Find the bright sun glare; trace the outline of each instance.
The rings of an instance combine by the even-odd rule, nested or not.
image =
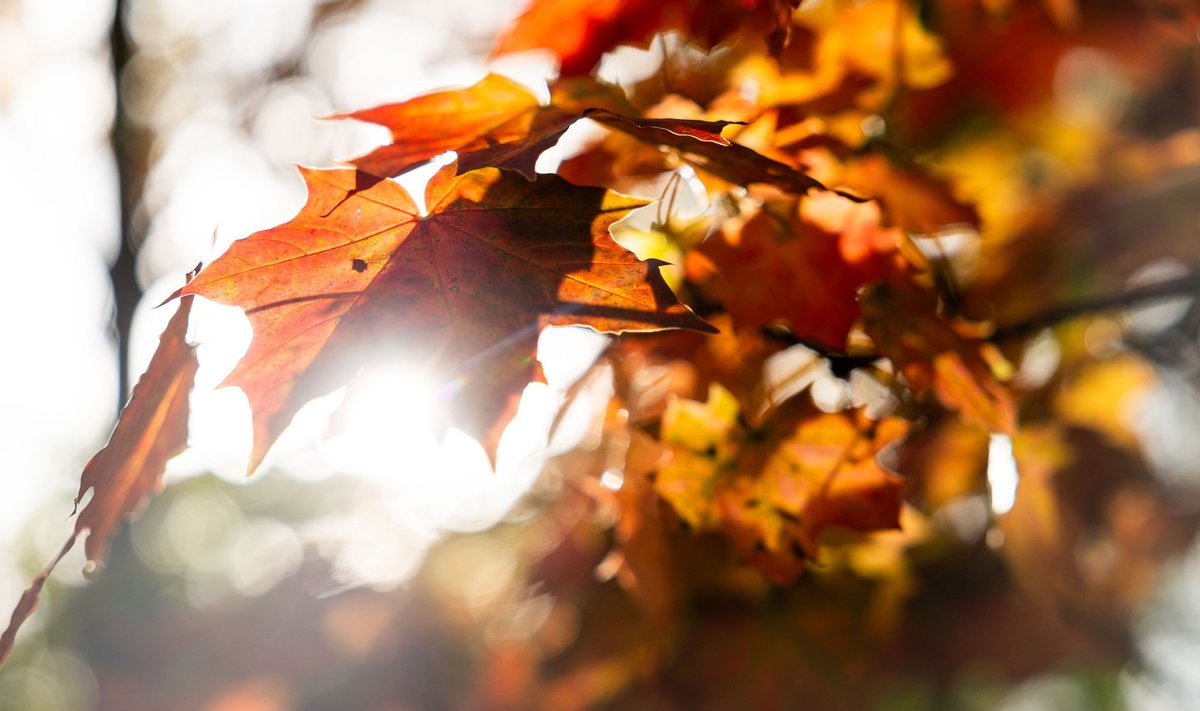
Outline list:
[[[563,401],[565,389],[585,373],[608,342],[606,337],[584,328],[547,328],[539,342],[539,354],[549,384],[534,383],[526,388],[517,414],[501,440],[495,471],[478,443],[457,429],[437,430],[444,417],[439,396],[447,384],[433,381],[428,370],[399,361],[367,367],[347,386],[307,404],[274,445],[256,476],[281,476],[312,482],[349,475],[371,493],[371,516],[380,515],[408,531],[416,550],[404,553],[406,561],[420,554],[441,532],[482,530],[502,520],[536,479],[549,452],[548,434]],[[200,370],[192,397],[189,449],[168,464],[168,482],[210,473],[230,481],[243,481],[250,445],[250,412],[245,396],[237,389],[217,387],[247,349],[252,333],[241,310],[197,299],[190,338],[199,343]],[[554,433],[553,451],[561,451],[579,442],[608,393],[593,389],[579,396]],[[156,345],[156,336],[175,309],[169,304],[159,308],[143,307],[135,323],[134,368],[143,369]],[[333,556],[348,557],[349,577],[365,583],[396,582],[396,561],[352,552],[348,547]],[[151,294],[144,303],[156,303],[167,294]],[[347,525],[361,512],[348,511],[344,518]]]

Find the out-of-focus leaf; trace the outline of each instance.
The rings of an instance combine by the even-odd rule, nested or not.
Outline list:
[[[816,40],[812,53],[812,71],[784,77],[784,81],[806,81],[829,87],[836,86],[845,76],[857,74],[876,78],[875,88],[859,100],[868,106],[877,106],[899,86],[927,88],[939,85],[953,75],[953,66],[945,55],[940,39],[923,27],[914,6],[904,0],[869,0],[865,2],[839,1],[802,6],[796,16],[797,22],[815,34]],[[779,94],[795,93],[795,89],[780,87]]]
[[[848,164],[844,180],[845,185],[878,200],[882,206],[885,224],[922,234],[933,235],[950,226],[979,228],[979,216],[974,207],[959,200],[953,195],[949,184],[914,166],[900,166],[879,155],[874,154]]]
[[[790,15],[800,0],[706,0],[702,2],[687,0],[533,0],[526,11],[498,41],[496,49],[497,54],[535,49],[548,49],[559,59],[563,76],[585,75],[594,68],[604,53],[622,44],[643,44],[656,33],[673,29],[683,31],[711,46],[735,32],[745,28],[766,37],[772,50],[777,53],[786,45],[790,35]]]
[[[1056,394],[1053,405],[1055,412],[1067,422],[1099,431],[1115,443],[1128,447],[1136,447],[1137,439],[1132,428],[1138,414],[1138,398],[1159,380],[1148,363],[1132,354],[1125,354],[1112,359],[1098,362],[1090,361],[1083,363],[1071,373]]]
[[[785,321],[797,338],[839,351],[845,348],[847,335],[860,314],[857,293],[862,286],[883,277],[892,268],[899,232],[879,226],[879,209],[871,203],[857,204],[834,194],[818,193],[800,203],[792,201],[767,206],[740,225],[731,225],[702,245],[698,252],[709,260],[716,273],[706,274],[698,261],[689,262],[693,277],[724,304],[739,328],[757,328],[774,321]]]
[[[1137,456],[1107,444],[1094,432],[1047,423],[1021,431],[1013,444],[1020,480],[1014,508],[1000,520],[1005,542],[1004,550],[1018,584],[1048,623],[1062,626],[1064,636],[1080,636],[1083,650],[1117,659],[1125,657],[1131,641],[1123,620],[1152,593],[1164,559],[1186,549],[1196,532],[1196,515],[1180,515],[1174,508],[1170,493],[1157,486]]]
[[[901,478],[882,468],[875,459],[880,450],[904,436],[909,426],[896,418],[873,422],[858,413],[822,414],[805,398],[792,398],[756,429],[748,429],[738,421],[737,403],[723,387],[713,385],[707,403],[675,399],[662,418],[663,441],[671,446],[674,456],[655,476],[655,489],[695,530],[724,530],[745,557],[771,579],[782,584],[795,580],[819,545],[821,532],[831,525],[864,532],[898,526]]]
[[[980,325],[940,316],[937,295],[906,280],[879,284],[871,288],[863,300],[864,327],[882,353],[896,364],[914,391],[920,393],[930,388],[941,403],[960,414],[966,421],[976,423],[994,432],[1014,433],[1016,428],[1016,408],[1011,394],[996,374],[1010,367],[996,348],[982,338],[987,331]]]
[[[916,431],[904,442],[896,468],[910,480],[910,500],[914,500],[925,511],[936,511],[945,505],[968,496],[980,494],[986,491],[986,475],[989,441],[989,432],[979,425],[965,423],[957,417],[942,417],[927,428]]]
[[[738,404],[729,391],[717,384],[710,387],[707,401],[703,403],[677,398],[669,401],[662,423],[662,441],[671,447],[673,454],[669,462],[656,472],[654,482],[656,492],[669,503],[687,524],[698,529],[714,528],[719,522],[719,513],[715,499],[719,476],[723,468],[736,457],[741,445],[741,429],[737,422]]]

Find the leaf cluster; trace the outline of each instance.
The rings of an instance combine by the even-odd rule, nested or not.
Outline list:
[[[541,378],[537,337],[546,326],[584,326],[616,338],[571,396],[600,381],[611,397],[590,441],[549,465],[571,482],[570,501],[609,516],[571,524],[605,539],[602,568],[650,627],[621,639],[589,626],[553,670],[531,675],[506,703],[578,708],[639,691],[637,680],[660,672],[677,685],[684,640],[735,631],[752,650],[770,646],[752,617],[712,618],[688,627],[683,608],[725,598],[760,610],[776,602],[797,636],[828,633],[856,643],[830,651],[848,677],[868,684],[869,658],[899,669],[902,641],[930,637],[946,571],[965,559],[992,586],[946,602],[959,620],[976,604],[1027,630],[1053,629],[1035,671],[1084,652],[1119,662],[1129,651],[1127,620],[1152,588],[1160,562],[1188,544],[1196,522],[1173,508],[1128,417],[1129,402],[1159,387],[1165,329],[1136,338],[1121,308],[1196,291],[1195,205],[1171,186],[1197,186],[1194,129],[1185,121],[1170,129],[1078,113],[1092,104],[1046,78],[1085,45],[1112,58],[1130,92],[1154,100],[1161,73],[1193,75],[1180,30],[1148,6],[1059,2],[696,0],[575,2],[536,0],[497,42],[497,53],[549,49],[562,70],[543,90],[491,73],[476,83],[338,116],[386,126],[391,141],[337,169],[303,169],[309,199],[292,221],[239,240],[176,293],[181,306],[106,447],[86,466],[80,491],[95,490],[70,539],[86,532],[88,560],[98,563],[114,530],[159,483],[166,460],[186,446],[186,412],[195,359],[185,339],[189,305],[197,296],[244,309],[255,333],[249,351],[224,383],[245,391],[253,414],[252,472],[304,403],[349,383],[364,366],[405,357],[427,365],[440,385],[445,422],[477,438],[492,459],[526,385]],[[615,81],[596,68],[621,45],[657,67],[648,80]],[[429,180],[422,210],[392,178],[451,152],[455,157]],[[1014,675],[1030,672],[998,641],[938,662],[944,671],[986,657]],[[853,695],[816,678],[778,684],[780,693],[815,693],[827,708],[856,707]],[[1123,291],[1137,266],[1167,257],[1184,273],[1156,286]],[[0,645],[1,662],[50,570],[23,599]],[[679,192],[691,190],[707,208],[687,216],[674,209]],[[771,689],[753,670],[732,671],[736,689]],[[1011,443],[1019,483],[992,478]],[[548,173],[538,158],[555,145],[569,153]],[[567,146],[569,128],[591,125],[589,141]],[[557,654],[522,648],[532,667]],[[590,561],[564,537],[562,556]],[[621,220],[640,208],[655,218]],[[963,643],[943,635],[938,650]]]

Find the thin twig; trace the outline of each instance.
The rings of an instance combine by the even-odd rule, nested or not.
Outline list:
[[[1081,316],[1131,307],[1146,302],[1181,296],[1200,295],[1200,273],[1190,273],[1180,277],[1130,289],[1122,293],[1097,297],[1087,300],[1064,305],[1028,319],[998,328],[988,340],[999,342],[1031,335],[1044,329]]]

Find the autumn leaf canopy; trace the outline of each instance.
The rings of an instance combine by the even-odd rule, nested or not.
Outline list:
[[[80,491],[94,490],[63,553],[85,533],[87,559],[98,566],[118,529],[160,484],[167,460],[187,447],[188,397],[198,367],[186,334],[196,298],[241,308],[254,332],[248,350],[223,383],[246,394],[254,431],[247,469],[254,472],[303,406],[380,364],[405,363],[431,374],[438,430],[459,429],[479,442],[493,464],[527,386],[544,380],[537,344],[547,326],[580,326],[610,336],[603,354],[577,382],[562,386],[563,412],[591,422],[576,448],[545,463],[556,497],[543,500],[524,580],[564,599],[579,594],[564,641],[493,641],[478,707],[580,709],[627,701],[661,709],[655,679],[686,688],[719,656],[729,671],[713,707],[730,708],[790,691],[816,708],[869,708],[852,696],[924,665],[939,674],[993,667],[1016,679],[1073,658],[1129,659],[1130,622],[1165,562],[1191,544],[1197,518],[1179,505],[1137,415],[1172,382],[1194,382],[1197,334],[1196,298],[1199,272],[1195,106],[1194,43],[1200,20],[1167,2],[824,0],[534,0],[495,38],[492,70],[477,81],[331,117],[386,128],[382,145],[329,167],[300,168],[308,199],[292,219],[235,241],[167,299],[180,306],[107,444],[84,468]],[[535,49],[555,58],[558,73],[543,81],[519,81],[501,72],[513,54]],[[0,644],[1,663],[46,583],[48,568],[24,595]],[[840,671],[838,688],[804,656],[819,638]],[[395,179],[424,166],[431,176],[419,201]],[[1182,315],[1163,327],[1146,313],[1170,298]],[[768,658],[761,669],[729,658]],[[1043,644],[1006,644],[1022,634]]]

